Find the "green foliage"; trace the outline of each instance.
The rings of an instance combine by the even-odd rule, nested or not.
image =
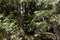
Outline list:
[[[58,29],[58,33],[60,29],[59,27],[60,23],[60,1],[58,0],[17,0],[18,1],[14,0],[0,0],[0,7],[1,5],[0,10],[0,40],[5,39],[3,38],[7,38],[7,40],[57,40],[57,39],[54,33],[56,33],[56,32],[55,30],[54,32],[54,27],[56,24],[56,29],[57,31]],[[24,4],[23,7],[26,11],[25,10],[24,16],[25,14],[24,18],[26,19],[22,20],[23,22],[24,28],[26,29],[21,28],[18,22],[18,16],[19,18],[21,17],[17,15],[20,13],[17,11],[19,4],[22,5],[20,4]],[[29,5],[27,4],[28,5],[26,9],[25,7],[27,5],[23,3],[27,3],[25,2],[29,3]],[[34,1],[37,3],[33,6],[34,2]],[[34,7],[35,5],[36,7],[35,9]],[[21,11],[20,9],[19,11]],[[11,38],[8,38],[9,37]]]

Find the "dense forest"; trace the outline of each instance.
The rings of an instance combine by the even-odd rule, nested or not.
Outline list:
[[[0,40],[60,40],[60,0],[0,0]]]

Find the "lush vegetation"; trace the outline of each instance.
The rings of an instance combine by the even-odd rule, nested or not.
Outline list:
[[[60,40],[60,30],[59,32],[60,28],[60,0],[0,0],[0,40]]]

